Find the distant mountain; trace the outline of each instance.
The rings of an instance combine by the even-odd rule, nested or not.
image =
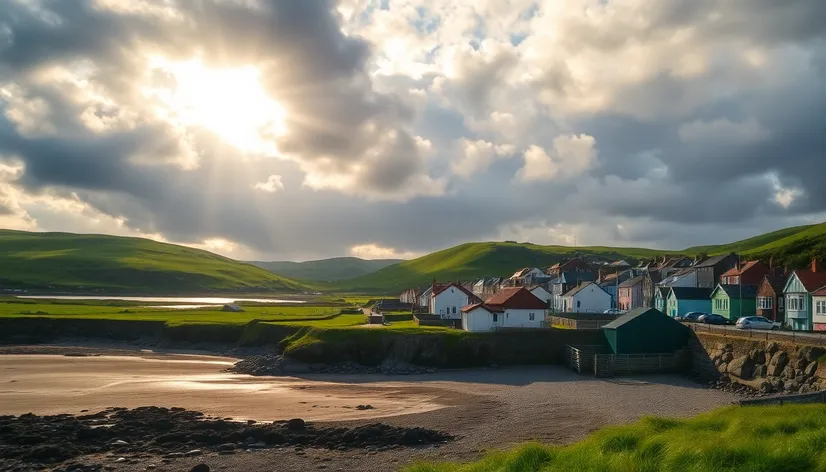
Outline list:
[[[306,289],[302,284],[251,265],[233,260],[207,251],[144,239],[102,235],[87,235],[64,233],[43,233],[0,230],[0,288],[50,289],[55,291],[92,290],[180,293],[223,292],[294,292]]]
[[[681,251],[668,251],[637,248],[587,247],[545,246],[526,243],[496,242],[467,243],[396,264],[366,275],[334,284],[337,290],[392,293],[411,287],[427,285],[434,279],[441,281],[465,280],[488,276],[509,276],[522,267],[537,267],[544,268],[574,254],[596,257],[606,260],[621,259],[632,261],[663,255],[681,255],[694,256],[701,254],[713,255],[737,252],[747,259],[773,260],[776,266],[786,266],[792,269],[806,267],[814,256],[819,258],[826,268],[826,223],[817,225],[793,227],[728,244],[692,247]]]
[[[392,265],[404,261],[399,259],[366,260],[354,257],[340,257],[328,259],[302,262],[279,261],[269,262],[253,261],[249,263],[276,274],[291,278],[314,281],[324,281],[324,282],[345,280],[363,276]]]

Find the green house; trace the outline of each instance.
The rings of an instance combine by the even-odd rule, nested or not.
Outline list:
[[[638,308],[619,317],[615,320],[603,326],[603,331],[611,350],[615,354],[644,354],[673,353],[687,345],[689,332],[688,328],[676,320],[653,308]]]
[[[711,295],[712,308],[712,313],[722,315],[730,320],[734,321],[743,316],[753,316],[757,313],[756,295],[758,287],[753,285],[726,285],[718,284]]]

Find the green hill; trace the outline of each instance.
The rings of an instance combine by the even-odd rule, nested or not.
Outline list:
[[[792,269],[806,267],[814,256],[819,257],[826,265],[826,223],[817,225],[792,227],[728,244],[692,247],[681,251],[669,251],[634,248],[545,246],[526,243],[500,242],[467,243],[387,267],[367,275],[333,284],[337,290],[397,292],[405,288],[426,285],[432,280],[464,280],[487,276],[509,276],[521,267],[546,267],[574,254],[597,257],[606,260],[624,259],[630,262],[667,254],[680,254],[691,256],[702,254],[714,255],[736,252],[748,257],[767,261],[772,257],[776,265],[788,267]]]
[[[83,235],[64,233],[40,233],[0,230],[0,288],[17,288],[64,290],[81,290],[104,289],[114,291],[129,291],[179,293],[190,293],[216,291],[279,292],[298,291],[304,288],[301,284],[251,265],[243,263],[206,251],[143,239],[101,235]]]
[[[253,261],[249,263],[274,273],[290,278],[317,281],[336,281],[349,279],[365,275],[403,261],[399,259],[366,260],[354,257],[338,257],[329,259],[301,262],[277,261],[271,262]]]
[[[517,269],[528,266],[547,267],[575,253],[588,256],[595,256],[610,260],[621,258],[633,260],[651,257],[666,252],[656,250],[633,248],[544,246],[525,243],[501,242],[484,242],[482,243],[467,243],[387,267],[368,275],[341,282],[337,287],[344,290],[359,291],[388,290],[395,291],[409,287],[427,284],[433,279],[444,280],[461,280],[485,276],[509,276]]]

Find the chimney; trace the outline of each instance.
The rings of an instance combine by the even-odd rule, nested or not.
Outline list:
[[[812,258],[811,268],[812,272],[816,273],[819,272],[819,267],[816,256]]]

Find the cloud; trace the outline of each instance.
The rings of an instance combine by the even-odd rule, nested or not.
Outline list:
[[[412,259],[422,254],[409,251],[400,252],[393,248],[380,246],[380,245],[370,243],[368,244],[362,244],[351,247],[349,251],[350,255],[365,259]]]
[[[802,1],[790,6],[769,0],[616,0],[609,2],[590,0],[390,0],[381,4],[365,0],[160,2],[151,0],[75,0],[32,2],[0,1],[0,226],[34,229],[89,231],[150,237],[256,259],[308,259],[345,254],[364,244],[397,254],[418,254],[471,240],[507,239],[668,247],[724,241],[819,219],[826,213],[825,161],[826,75],[826,2]]]
[[[595,148],[595,141],[592,136],[584,135],[572,135],[568,136],[559,136],[553,140],[554,149],[550,155],[543,149],[535,145],[530,147],[524,154],[525,164],[519,175],[522,181],[544,181],[562,178],[568,178],[582,174],[596,164],[597,152]]]
[[[273,193],[284,190],[284,186],[282,180],[282,176],[278,175],[270,175],[265,182],[258,182],[253,185],[254,189],[269,193]]]

